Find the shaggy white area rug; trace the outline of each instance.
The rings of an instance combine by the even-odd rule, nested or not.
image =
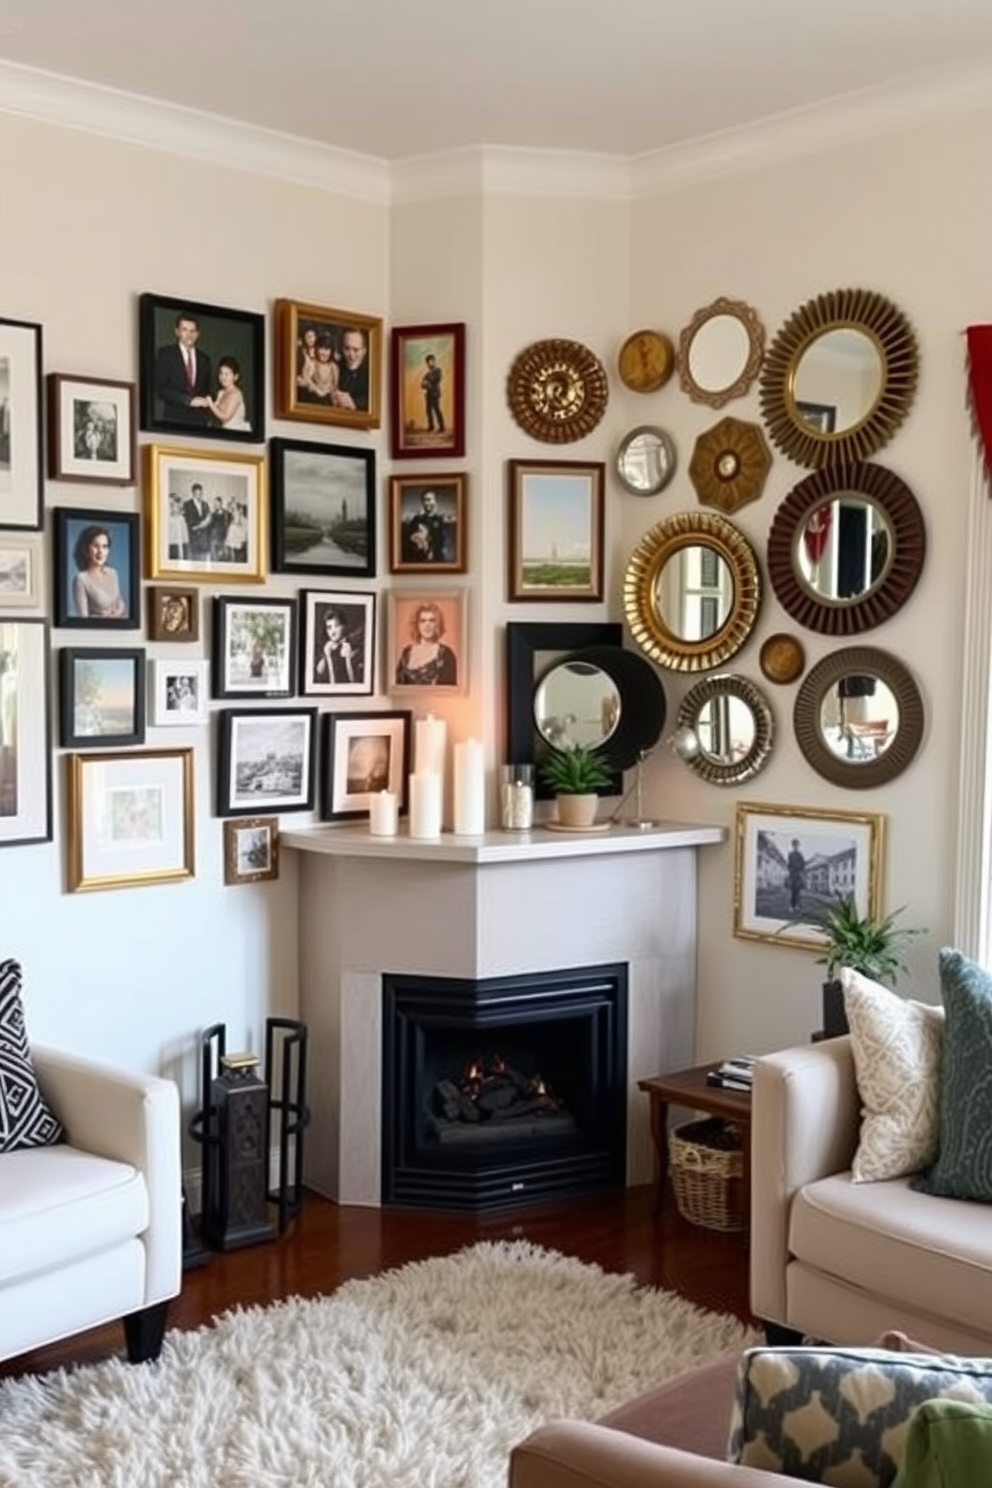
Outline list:
[[[504,1488],[509,1449],[540,1423],[561,1416],[593,1419],[646,1388],[718,1353],[756,1340],[735,1318],[706,1312],[675,1296],[525,1242],[487,1243],[343,1285],[331,1296],[230,1312],[195,1332],[169,1331],[159,1362],[136,1367],[117,1361],[0,1384],[0,1483],[5,1488]]]

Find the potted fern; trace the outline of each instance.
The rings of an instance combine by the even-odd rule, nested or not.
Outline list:
[[[595,821],[599,788],[608,786],[612,779],[612,771],[606,759],[598,749],[577,745],[567,749],[550,749],[539,765],[539,771],[543,779],[555,792],[559,825],[572,828],[589,828]]]
[[[826,937],[825,951],[816,961],[825,967],[827,980],[822,985],[823,1030],[828,1038],[849,1032],[838,971],[848,967],[875,981],[895,986],[899,973],[909,970],[901,958],[907,940],[924,932],[919,928],[897,926],[896,921],[903,912],[904,906],[882,917],[859,914],[853,895],[841,895],[807,918],[807,922],[815,925]]]

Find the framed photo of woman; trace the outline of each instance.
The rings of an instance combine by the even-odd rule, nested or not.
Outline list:
[[[395,593],[390,594],[389,657],[389,691],[395,693],[446,692],[453,695],[466,692],[468,687],[467,622],[467,589]]]
[[[54,507],[54,622],[57,627],[71,628],[136,629],[140,627],[139,521],[138,515],[115,511]]]
[[[374,692],[376,605],[375,594],[349,591],[305,590],[300,593],[302,642],[300,656],[300,693],[305,696],[370,695]]]

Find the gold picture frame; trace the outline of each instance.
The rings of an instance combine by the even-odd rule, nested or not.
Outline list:
[[[268,529],[268,511],[265,456],[154,444],[145,446],[145,486],[148,578],[183,578],[195,581],[234,583],[264,582],[266,575],[266,540]]]
[[[382,359],[382,318],[285,299],[278,299],[275,306],[276,340],[276,417],[365,429],[379,428],[381,421]]]
[[[67,890],[71,892],[118,888],[194,877],[193,749],[187,748],[68,754],[67,759]]]
[[[276,816],[231,819],[224,822],[224,882],[227,886],[253,883],[277,879],[279,875],[279,841],[278,820]]]

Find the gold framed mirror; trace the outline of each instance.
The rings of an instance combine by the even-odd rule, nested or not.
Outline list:
[[[894,780],[907,768],[921,745],[924,728],[924,706],[918,686],[907,668],[891,654],[879,648],[853,646],[834,652],[811,669],[797,693],[793,717],[795,736],[806,761],[821,776],[835,785],[853,789],[870,789]]]
[[[762,770],[770,758],[774,736],[773,714],[765,694],[754,684],[740,675],[727,673],[698,680],[682,700],[677,713],[675,751],[694,772],[709,783],[721,786],[735,786],[750,780]]]
[[[756,623],[761,597],[761,582],[756,555],[744,534],[726,519],[712,512],[678,513],[660,522],[645,533],[629,559],[624,582],[625,615],[634,640],[651,659],[672,670],[686,672],[709,671],[721,665],[742,647]]]
[[[643,425],[633,428],[621,441],[615,458],[615,471],[619,482],[626,491],[633,495],[648,496],[659,493],[670,483],[676,471],[676,449],[672,437],[658,426]]]
[[[692,400],[718,409],[732,399],[745,394],[758,374],[764,352],[765,332],[755,310],[744,302],[722,297],[696,311],[689,323],[680,333],[676,361],[681,388]]]
[[[770,439],[783,453],[800,465],[815,469],[865,460],[890,441],[910,410],[918,383],[919,357],[916,336],[905,314],[889,299],[871,290],[848,288],[828,292],[806,302],[787,319],[769,347],[759,386],[761,414]]]

